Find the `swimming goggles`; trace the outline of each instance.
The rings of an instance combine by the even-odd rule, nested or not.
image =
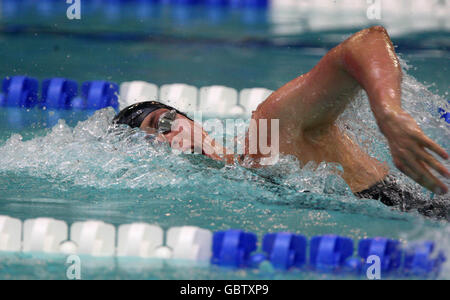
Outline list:
[[[176,119],[177,115],[177,111],[173,109],[161,115],[158,121],[157,127],[158,133],[166,134],[171,132],[173,123]]]

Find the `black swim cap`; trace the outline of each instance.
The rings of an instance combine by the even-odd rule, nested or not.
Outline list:
[[[131,105],[125,108],[114,118],[113,123],[116,124],[124,124],[128,125],[133,128],[140,127],[145,118],[151,113],[159,109],[163,109],[174,110],[178,113],[188,118],[187,115],[170,106],[161,103],[156,101],[149,101],[145,102],[142,102]]]

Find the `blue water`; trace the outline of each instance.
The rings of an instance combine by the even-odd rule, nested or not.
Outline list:
[[[198,157],[176,156],[164,147],[155,146],[142,139],[142,132],[113,134],[108,129],[115,112],[111,109],[102,110],[91,116],[63,111],[59,117],[53,112],[32,109],[28,111],[0,108],[0,213],[24,220],[37,217],[52,217],[69,223],[94,219],[117,225],[140,221],[157,224],[165,229],[175,226],[194,225],[214,231],[235,228],[256,232],[259,237],[268,232],[289,231],[309,236],[332,233],[359,239],[367,237],[382,236],[408,241],[431,239],[450,257],[449,196],[435,197],[392,169],[408,188],[427,197],[434,206],[425,217],[417,212],[430,205],[412,206],[408,212],[386,207],[375,201],[356,199],[342,180],[331,172],[334,166],[322,164],[315,173],[311,164],[303,168],[291,157],[283,157],[279,164],[260,173],[237,166],[216,166]],[[137,18],[131,13],[109,18],[93,9],[83,22],[72,23],[54,12],[44,16],[20,9],[16,14],[25,14],[27,18],[14,18],[10,15],[5,16],[0,24],[0,76],[26,74],[40,79],[59,76],[81,81],[99,79],[115,81],[144,80],[158,84],[181,82],[199,87],[214,84],[226,85],[238,89],[259,86],[274,89],[313,67],[324,53],[338,40],[342,40],[358,28],[347,28],[334,33],[320,32],[293,35],[280,44],[270,31],[270,24],[261,10],[249,24],[238,11],[218,23],[197,16],[205,13],[199,7],[194,10],[192,18],[175,18],[178,12],[168,7],[159,7],[150,18]],[[448,31],[422,33],[423,37],[436,40],[435,49],[424,49],[420,34],[398,37],[400,52],[407,75],[403,85],[404,105],[428,134],[450,152],[450,129],[444,121],[438,119],[437,107],[448,108],[448,86],[449,52],[445,45]],[[84,258],[83,278],[196,279],[329,278],[308,271],[280,273],[267,269],[252,271],[234,271],[202,266],[182,267],[161,261]],[[62,256],[33,256],[28,254],[0,255],[0,279],[21,278],[64,279],[66,267]],[[385,141],[377,129],[365,97],[362,93],[339,122],[346,125],[372,155],[392,165]],[[267,181],[265,176],[275,172],[282,175],[277,185]],[[450,267],[447,263],[440,277],[450,279]],[[302,190],[312,191],[306,195]]]

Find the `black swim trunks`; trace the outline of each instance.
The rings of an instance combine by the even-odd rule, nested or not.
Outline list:
[[[376,184],[370,188],[361,192],[355,193],[357,197],[361,198],[378,200],[388,206],[394,206],[403,211],[417,210],[421,214],[430,217],[449,220],[450,215],[449,204],[447,201],[429,199],[410,189],[406,190],[403,184],[401,186],[398,179],[392,175],[388,175],[384,180]]]
[[[414,199],[413,195],[409,192],[401,188],[396,178],[392,175],[388,175],[384,180],[376,184],[370,188],[361,192],[355,193],[356,196],[360,198],[379,200],[384,204],[388,206],[396,206],[401,204],[405,202],[413,201]]]

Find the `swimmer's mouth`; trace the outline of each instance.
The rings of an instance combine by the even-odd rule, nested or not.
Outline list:
[[[171,144],[168,139],[164,138],[160,138],[161,136],[164,137],[164,135],[162,134],[148,134],[146,137],[147,140],[152,143],[157,143],[157,145],[166,145],[166,144],[171,148],[173,148]],[[197,147],[194,143],[190,148],[190,152],[186,154],[201,154],[208,157],[213,158],[213,157],[205,152],[203,147],[201,145]],[[186,153],[186,149],[185,150],[181,152]]]

